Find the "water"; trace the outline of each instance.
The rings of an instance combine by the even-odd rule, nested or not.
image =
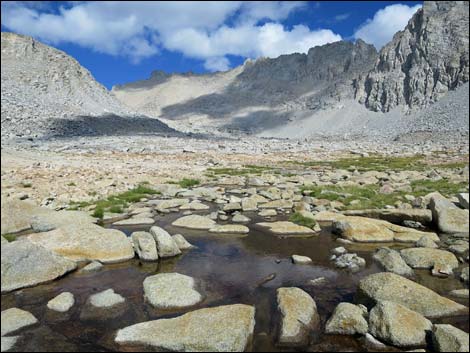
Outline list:
[[[252,219],[249,236],[212,235],[204,231],[195,231],[172,227],[171,222],[182,214],[173,214],[156,216],[157,223],[172,234],[181,233],[196,247],[175,258],[163,259],[156,263],[142,262],[136,259],[124,263],[105,265],[101,271],[88,274],[72,273],[50,283],[2,295],[2,310],[15,306],[31,312],[40,320],[40,325],[20,331],[22,338],[13,350],[23,351],[136,351],[142,348],[120,346],[114,343],[114,336],[118,329],[140,322],[161,318],[174,317],[198,308],[239,303],[254,305],[256,309],[256,323],[252,349],[256,351],[282,351],[276,344],[276,337],[279,320],[276,308],[276,288],[296,286],[306,291],[315,299],[322,322],[322,328],[338,303],[344,301],[353,302],[358,281],[365,276],[381,271],[371,259],[372,252],[382,244],[346,246],[367,260],[367,268],[355,274],[334,268],[329,260],[331,249],[340,245],[327,228],[321,234],[312,238],[297,238],[281,239],[254,225],[261,220],[254,214],[245,213]],[[205,295],[205,300],[197,306],[188,310],[164,311],[155,309],[144,301],[142,283],[147,276],[164,272],[176,272],[191,276],[198,280],[199,289]],[[127,307],[124,312],[115,313],[118,317],[105,317],[100,320],[82,320],[79,315],[90,294],[111,288],[126,298]],[[314,333],[310,347],[305,347],[310,351],[356,351],[365,350],[361,340],[355,337],[333,336]],[[427,271],[419,271],[416,279],[444,296],[449,290],[464,287],[457,279],[438,279],[430,276]],[[69,291],[74,294],[76,303],[68,313],[54,313],[46,308],[47,301],[64,291]],[[313,259],[313,263],[309,265],[294,265],[289,257],[293,254],[305,255]],[[454,324],[468,332],[468,317],[440,320]],[[328,280],[319,286],[308,286],[308,280],[324,276]],[[129,227],[120,229],[129,234],[136,230],[148,230],[149,227]],[[273,274],[276,278],[263,284],[263,280]],[[403,244],[388,244],[394,247],[403,247]],[[284,347],[283,351],[293,351]]]

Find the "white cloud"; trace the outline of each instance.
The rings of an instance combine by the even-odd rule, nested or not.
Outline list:
[[[247,2],[237,1],[188,2],[158,2],[132,1],[122,2],[108,2],[68,2],[67,7],[61,7],[56,13],[41,10],[22,2],[2,2],[2,24],[11,31],[32,36],[52,45],[63,43],[73,43],[103,53],[128,57],[133,62],[153,56],[163,49],[177,51],[188,57],[204,60],[207,70],[226,70],[231,66],[225,55],[236,55],[252,58],[263,56],[271,57],[294,52],[306,52],[310,47],[340,40],[340,36],[327,29],[312,30],[301,24],[288,29],[279,22],[306,5],[302,2],[262,1]]]
[[[207,59],[204,64],[204,66],[207,70],[215,72],[216,71],[225,71],[229,69],[230,68],[230,64],[229,60],[225,57],[214,57]]]
[[[345,14],[341,14],[337,15],[334,17],[335,21],[340,22],[345,20],[349,18],[351,14],[349,13],[343,13]]]
[[[360,38],[367,42],[373,44],[378,49],[390,41],[395,33],[400,30],[403,30],[412,16],[422,5],[416,5],[412,7],[401,4],[395,4],[386,7],[376,12],[373,19],[369,19],[362,25],[359,28],[354,34],[355,39]]]

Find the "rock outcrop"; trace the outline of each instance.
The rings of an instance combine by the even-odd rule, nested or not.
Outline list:
[[[458,86],[469,81],[469,7],[468,2],[460,1],[425,1],[422,7],[412,18],[404,30],[395,34],[392,41],[382,48],[374,68],[366,77],[360,77],[356,83],[356,97],[371,110],[387,112],[398,106],[419,109],[427,106]]]

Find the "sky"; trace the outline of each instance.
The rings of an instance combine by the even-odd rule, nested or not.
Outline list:
[[[91,72],[95,78],[109,89],[114,85],[145,79],[155,70],[162,70],[166,72],[190,72],[201,73],[227,70],[242,64],[247,59],[255,59],[261,57],[275,57],[296,52],[305,53],[312,47],[342,40],[354,41],[359,38],[374,45],[378,50],[389,41],[397,31],[403,29],[411,17],[422,5],[422,1],[218,1],[211,2],[169,1],[65,1],[1,1],[1,30],[29,35],[40,41],[64,51],[76,59]]]

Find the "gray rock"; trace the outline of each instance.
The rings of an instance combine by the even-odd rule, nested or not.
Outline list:
[[[103,264],[102,264],[98,261],[93,261],[79,270],[82,273],[86,273],[95,272],[100,270],[103,268]]]
[[[16,241],[2,245],[1,258],[1,291],[2,293],[25,287],[32,286],[53,280],[77,268],[77,264],[38,245],[32,243],[26,240],[18,240]]]
[[[469,289],[455,289],[457,290],[453,290],[448,294],[450,295],[457,298],[463,298],[468,299],[469,297]]]
[[[296,255],[292,255],[292,261],[296,264],[308,264],[312,262],[312,259],[306,256]]]
[[[469,266],[465,266],[467,267],[464,267],[461,273],[460,278],[460,279],[466,283],[469,283]]]
[[[381,265],[384,270],[388,272],[392,272],[402,276],[412,276],[414,273],[413,269],[409,267],[400,255],[398,251],[392,249],[386,248],[381,248],[373,255],[373,259],[377,261]]]
[[[413,268],[422,268],[426,269],[436,267],[444,266],[448,266],[452,269],[459,267],[459,262],[453,253],[444,250],[428,248],[410,248],[408,249],[404,249],[400,251],[401,256],[407,264]]]
[[[148,261],[154,261],[158,260],[158,256],[156,243],[154,238],[151,234],[147,232],[140,231],[138,232],[134,232],[130,235],[132,240],[134,249],[137,254],[141,260]]]
[[[362,309],[357,306],[353,304],[347,303],[340,303],[335,309],[332,315],[326,324],[325,329],[325,333],[330,334],[353,335],[358,334],[365,335],[368,331],[368,323],[364,317],[364,313]]]
[[[211,228],[215,225],[215,221],[207,217],[196,215],[189,215],[191,216],[186,216],[179,218],[172,223],[173,226],[175,226],[192,229],[207,230]]]
[[[429,206],[433,214],[433,219],[436,223],[440,231],[444,233],[469,233],[469,210],[460,209],[451,202],[438,193],[434,193],[431,197]]]
[[[120,295],[115,293],[113,289],[108,289],[101,292],[91,295],[88,300],[91,305],[96,308],[104,308],[108,309],[112,307],[125,302],[125,298]]]
[[[360,270],[362,268],[366,266],[366,262],[365,260],[354,253],[347,253],[349,254],[344,254],[338,257],[334,260],[335,266],[339,268],[346,268],[351,271],[356,272]]]
[[[75,301],[73,294],[69,292],[63,292],[57,296],[52,299],[47,303],[47,307],[52,310],[59,312],[66,312],[74,305]]]
[[[332,249],[331,252],[336,255],[338,256],[347,253],[347,250],[343,247],[339,247]]]
[[[22,328],[36,324],[38,321],[35,316],[27,311],[16,308],[11,308],[1,312],[1,336],[4,336],[14,332]]]
[[[360,302],[367,304],[375,303],[381,301],[393,301],[421,314],[428,318],[438,318],[464,314],[468,313],[468,308],[449,299],[441,296],[429,289],[417,283],[393,273],[385,272],[370,275],[364,278],[359,282],[357,295]]]
[[[170,235],[170,234],[163,229],[157,226],[150,227],[150,232],[156,241],[158,252],[159,257],[163,258],[168,257],[172,257],[181,254],[181,252],[176,242]]]
[[[308,344],[308,336],[310,331],[318,326],[320,320],[315,301],[309,294],[298,288],[293,287],[291,288],[279,288],[277,291],[277,300],[278,308],[281,314],[281,319],[279,333],[279,345],[300,346]]]
[[[388,301],[380,301],[371,311],[369,317],[370,332],[373,336],[378,338],[383,341],[399,347],[413,347],[426,345],[426,334],[432,330],[432,323],[422,315],[411,310],[399,304]]]
[[[203,299],[202,295],[195,289],[196,284],[193,278],[177,273],[163,273],[148,277],[144,280],[143,285],[145,298],[155,307],[161,309],[170,309],[191,307],[201,302]]]
[[[433,344],[436,351],[441,352],[469,352],[469,334],[451,325],[445,324],[436,324],[433,328]]]
[[[459,202],[460,206],[466,209],[469,209],[469,193],[459,193],[457,195]]]
[[[245,223],[250,221],[251,219],[241,214],[237,214],[232,217],[232,222],[237,223]]]
[[[228,352],[226,351],[240,352],[245,351],[251,340],[254,331],[255,321],[255,310],[252,306],[237,304],[196,310],[175,318],[151,321],[140,323],[118,330],[115,340],[118,344],[130,345],[135,344],[149,346],[156,350],[165,351],[178,351],[182,352],[197,351]]]
[[[130,226],[147,225],[151,225],[155,223],[155,220],[152,218],[136,217],[132,217],[134,218],[130,218],[123,220],[118,221],[113,223],[113,225],[118,226]]]
[[[1,340],[1,352],[5,352],[8,351],[13,348],[20,336],[16,336],[4,337],[2,335]]]
[[[172,236],[172,237],[175,242],[180,250],[187,250],[193,248],[194,246],[187,241],[181,234],[176,234]]]
[[[417,248],[418,247],[429,248],[438,248],[438,245],[429,237],[425,235],[426,236],[421,237],[416,243]]]

